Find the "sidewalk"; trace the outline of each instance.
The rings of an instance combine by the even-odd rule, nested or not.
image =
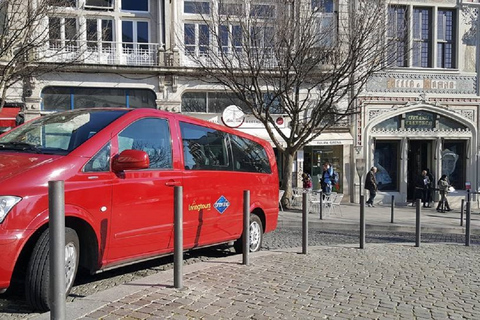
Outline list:
[[[386,206],[377,205],[374,207],[365,207],[365,222],[367,230],[382,230],[415,232],[416,228],[416,207],[406,206],[393,207],[393,224],[392,222],[391,206]],[[460,226],[460,218],[461,214],[460,209],[453,209],[452,211],[443,213],[436,211],[435,207],[431,208],[423,208],[422,206],[420,219],[421,227],[421,232],[428,233],[448,233],[465,234],[466,220],[466,213],[464,210],[463,219],[463,226]],[[323,211],[323,218],[321,221],[319,212],[311,213],[308,215],[309,225],[316,226],[326,229],[339,230],[356,228],[359,229],[360,219],[360,209],[359,204],[349,203],[342,203],[341,210],[327,216],[324,208]],[[295,210],[280,211],[279,218],[279,227],[283,224],[297,224],[301,226],[302,220],[302,214],[301,207]],[[471,218],[470,231],[472,235],[480,235],[480,214],[478,209],[472,210]]]
[[[287,318],[306,319],[329,318],[407,318],[438,319],[466,317],[480,319],[480,302],[476,297],[480,289],[480,268],[480,251],[478,246],[466,246],[455,244],[423,244],[418,248],[411,244],[367,244],[365,249],[361,250],[356,245],[309,247],[307,255],[300,254],[302,248],[274,251],[262,251],[250,255],[250,266],[242,265],[242,254],[183,267],[183,290],[173,288],[173,270],[166,271],[83,298],[67,304],[67,319],[270,319]],[[390,207],[365,208],[367,228],[398,228],[404,230],[415,230],[415,207],[395,208],[395,224],[390,223]],[[342,208],[342,216],[333,215],[320,220],[317,214],[308,214],[310,228],[358,228],[359,214],[359,204],[344,204]],[[464,232],[464,227],[459,226],[459,211],[441,214],[432,209],[424,209],[421,218],[424,232],[435,230],[442,232]],[[301,224],[302,214],[300,210],[280,212],[279,226]],[[480,215],[472,214],[471,232],[477,234],[480,226]],[[33,319],[50,319],[49,312]]]

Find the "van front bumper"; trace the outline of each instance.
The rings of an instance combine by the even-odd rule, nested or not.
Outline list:
[[[0,293],[3,293],[10,285],[13,272],[16,263],[25,239],[25,232],[16,230],[14,231],[6,231],[0,229],[0,250],[1,254],[0,263]]]

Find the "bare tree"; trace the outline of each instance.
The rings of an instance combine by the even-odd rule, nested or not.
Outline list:
[[[371,75],[385,68],[396,56],[389,56],[392,46],[396,46],[396,36],[404,35],[400,32],[386,32],[387,2],[382,0],[342,0],[338,12],[327,14],[320,8],[311,7],[312,1],[275,0],[268,3],[253,0],[237,1],[217,0],[208,11],[201,7],[202,22],[194,30],[185,25],[182,37],[185,57],[197,66],[201,79],[223,85],[244,103],[244,107],[263,124],[271,139],[284,158],[282,189],[286,190],[282,203],[288,207],[292,192],[292,170],[295,153],[325,131],[358,112],[355,102]],[[287,115],[291,120],[289,130],[282,129],[276,122],[279,113]],[[197,47],[189,45],[195,42]]]
[[[71,11],[76,1],[68,0],[0,0],[0,111],[4,107],[9,89],[20,84],[23,88],[23,97],[28,96],[31,92],[32,78],[40,74],[51,72],[82,58],[82,52],[86,53],[86,48],[82,48],[78,41],[80,34],[77,29],[77,19],[65,17],[65,12]],[[45,64],[44,61],[54,61],[54,64]],[[63,40],[59,34],[64,34]]]

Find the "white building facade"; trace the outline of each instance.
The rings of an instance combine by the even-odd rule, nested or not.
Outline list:
[[[343,192],[350,201],[358,201],[359,180],[354,165],[357,158],[365,159],[368,167],[375,165],[380,168],[378,178],[381,183],[377,200],[388,204],[393,194],[397,202],[405,203],[414,199],[415,182],[422,168],[429,168],[437,179],[446,172],[461,197],[467,182],[475,189],[479,188],[478,174],[480,169],[479,136],[478,130],[480,97],[477,86],[477,30],[467,14],[472,9],[456,0],[400,1],[385,4],[388,9],[387,37],[393,37],[393,25],[403,24],[409,36],[397,46],[399,52],[394,68],[373,78],[358,102],[361,113],[325,132],[299,152],[292,174],[297,178],[294,183],[299,184],[301,172],[311,173],[316,189],[323,162],[330,161],[340,176],[340,182],[336,187],[337,191]],[[214,0],[72,0],[57,16],[48,17],[52,24],[62,26],[50,31],[49,49],[68,48],[65,43],[72,42],[71,50],[63,54],[74,54],[78,48],[84,48],[82,62],[31,79],[24,87],[23,99],[25,116],[27,120],[45,113],[87,107],[118,106],[155,108],[182,113],[220,123],[224,109],[233,103],[230,94],[223,88],[190,76],[189,69],[193,66],[188,56],[191,52],[201,54],[204,44],[202,34],[207,31],[202,25],[201,15],[213,9],[219,10],[219,2]],[[326,19],[339,20],[340,8],[348,4],[347,0],[306,0],[303,5],[320,8],[319,13]],[[253,116],[247,115],[237,129],[269,139],[267,133]],[[266,10],[275,10],[275,0],[247,1]],[[277,122],[287,130],[289,119],[279,111]],[[230,5],[245,3],[240,0],[223,2]],[[73,40],[72,34],[80,34],[80,38]]]

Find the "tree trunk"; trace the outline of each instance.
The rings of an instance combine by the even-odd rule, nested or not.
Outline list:
[[[291,202],[293,194],[292,193],[292,176],[293,164],[295,153],[290,153],[289,154],[287,150],[283,155],[284,162],[283,165],[283,176],[282,180],[281,189],[285,190],[285,192],[282,200],[282,206],[286,208],[291,208]]]

